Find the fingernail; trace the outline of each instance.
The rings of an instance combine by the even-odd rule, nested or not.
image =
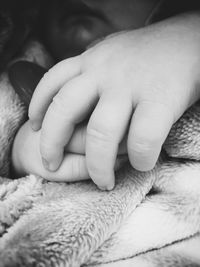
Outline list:
[[[99,189],[103,191],[111,191],[114,187],[116,185],[112,184],[109,184],[111,185],[102,186],[98,186]]]
[[[38,131],[40,129],[40,125],[38,123],[34,122],[30,122],[31,127],[33,131]]]
[[[107,186],[107,190],[109,191],[113,190],[115,185],[113,184],[111,184]]]
[[[58,164],[53,163],[49,163],[46,159],[42,158],[42,161],[44,166],[46,170],[51,171],[53,172],[57,170],[59,166],[58,165]]]
[[[58,162],[58,157],[56,162],[55,159],[53,162],[49,162],[49,170],[53,172],[57,171],[57,170],[60,166],[61,162],[59,160]]]
[[[112,174],[108,180],[109,182],[110,183],[106,185],[106,189],[109,191],[110,191],[114,188],[115,184],[115,178],[114,169],[112,173]]]
[[[155,166],[156,161],[155,164],[153,160],[153,162],[147,160],[143,160],[142,163],[139,159],[135,159],[135,161],[131,164],[133,167],[135,169],[142,172],[146,172],[152,170]]]
[[[49,170],[49,164],[47,160],[43,158],[42,157],[42,162],[45,169],[48,170]]]
[[[103,191],[106,191],[107,190],[106,186],[98,186],[99,189]]]

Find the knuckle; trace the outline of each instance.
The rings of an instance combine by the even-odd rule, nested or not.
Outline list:
[[[108,131],[100,129],[100,127],[96,127],[93,125],[89,123],[87,129],[87,135],[90,139],[91,138],[95,140],[97,140],[107,143],[112,143],[113,141],[113,135]]]
[[[73,122],[72,113],[67,110],[66,105],[64,102],[64,101],[61,96],[58,95],[54,97],[52,102],[48,110],[48,114],[52,114],[50,115],[56,117],[64,118],[65,122]]]
[[[132,145],[137,146],[135,147],[140,147],[146,150],[149,150],[162,144],[165,135],[163,131],[162,131],[159,126],[158,129],[152,125],[152,127],[151,128],[149,124],[148,128],[146,127],[142,128],[142,129],[138,127],[135,131],[132,137],[130,135],[130,141],[132,138]]]
[[[62,117],[65,119],[66,123],[67,121],[72,123],[73,121],[73,119],[72,112],[69,112],[69,111],[66,104],[64,98],[59,94],[54,97],[52,102],[50,106],[49,107],[48,112],[52,114],[54,114],[54,116]]]
[[[149,138],[144,139],[143,137],[143,139],[139,139],[132,141],[134,142],[130,145],[129,149],[134,152],[138,154],[145,154],[150,152],[156,149],[161,146],[160,141],[159,139]]]
[[[60,92],[55,96],[53,97],[52,104],[54,107],[55,108],[59,110],[61,109],[61,111],[65,111],[65,107],[66,105],[65,101]]]

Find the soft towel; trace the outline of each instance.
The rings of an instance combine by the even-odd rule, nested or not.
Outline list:
[[[145,173],[136,171],[128,163],[117,173],[116,185],[113,191],[107,192],[100,191],[91,181],[72,183],[57,183],[49,182],[42,178],[32,175],[15,180],[8,178],[10,150],[15,133],[26,117],[26,110],[11,86],[6,72],[0,76],[0,169],[2,176],[0,180],[0,267],[35,266],[54,267],[67,266],[114,266],[200,266],[200,240],[199,236],[200,224],[200,104],[198,103],[191,107],[173,127],[164,145],[164,150],[156,167],[151,171]],[[47,68],[51,67],[51,59],[39,43],[32,41],[27,46],[22,58],[36,62],[40,65]]]

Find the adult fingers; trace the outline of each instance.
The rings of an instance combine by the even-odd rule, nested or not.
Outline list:
[[[125,133],[132,110],[132,104],[130,100],[131,98],[127,96],[125,98],[120,91],[114,93],[110,90],[102,95],[89,121],[87,129],[86,144],[86,160],[89,173],[92,179],[101,189],[106,190],[111,190],[114,186],[115,179],[114,178],[114,166],[119,145]]]
[[[82,124],[81,124],[76,127],[72,136],[72,137],[69,142],[65,147],[65,151],[68,152],[80,154],[85,155],[86,151],[85,152],[86,142],[86,137],[87,127],[86,123]],[[120,144],[119,143],[118,155],[123,155],[127,154],[127,136],[125,136]]]
[[[138,104],[134,113],[132,119],[130,126],[127,145],[128,145],[128,151],[129,159],[133,167],[138,170],[143,171],[148,171],[154,167],[158,158],[163,144],[174,122],[174,119],[172,111],[166,105],[158,103],[149,102],[145,101]]]
[[[44,169],[43,166],[41,167],[40,176],[42,173],[42,176],[46,179],[53,181],[60,182],[71,182],[85,180],[90,179],[89,173],[87,168],[85,156],[77,154],[73,154],[67,153],[64,157],[62,164],[59,169],[55,172],[50,172]],[[114,169],[117,170],[121,168],[128,159],[128,157],[122,156],[120,156],[116,161]]]
[[[33,130],[39,130],[41,126],[45,113],[53,98],[61,87],[67,82],[74,77],[79,75],[81,71],[80,68],[81,68],[80,57],[75,57],[62,61],[57,64],[46,73],[39,83],[33,95],[29,108],[29,116],[31,124]]]
[[[49,107],[44,118],[41,131],[40,148],[41,153],[44,163],[45,167],[51,171],[55,171],[61,163],[63,158],[64,147],[68,142],[74,130],[75,125],[84,119],[88,112],[92,109],[94,104],[97,100],[98,96],[95,83],[92,78],[89,78],[85,75],[80,75],[67,83],[58,93],[54,98],[53,101]]]
[[[57,171],[53,172],[50,172],[44,168],[41,162],[40,163],[34,162],[32,166],[30,167],[28,172],[22,174],[26,174],[30,173],[31,168],[32,170],[31,174],[32,173],[43,177],[48,180],[58,182],[72,182],[90,179],[86,163],[86,159],[85,156],[77,154],[73,154],[67,153],[64,157],[63,161],[60,167]],[[121,168],[128,159],[128,157],[124,156],[120,156],[116,161],[115,166],[115,170],[117,170]]]
[[[90,179],[89,174],[87,169],[85,156],[78,154],[73,154],[67,153],[64,157],[63,161],[60,167],[57,171],[53,172],[51,172],[43,168],[43,166],[41,167],[40,174],[41,175],[46,179],[53,181],[62,182],[70,182],[83,180]]]

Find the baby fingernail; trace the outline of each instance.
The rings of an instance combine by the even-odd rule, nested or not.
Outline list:
[[[111,184],[107,186],[107,190],[109,191],[113,190],[115,185],[113,184]]]
[[[45,169],[48,170],[49,170],[49,164],[47,160],[43,158],[42,157],[42,162]]]
[[[40,129],[40,125],[39,127],[38,123],[34,122],[30,122],[30,123],[32,130],[37,131]]]
[[[49,170],[53,172],[56,171],[58,171],[56,170],[60,167],[62,160],[61,162],[60,157],[58,157],[57,160],[55,160],[51,162],[49,162]]]
[[[59,166],[58,165],[58,164],[48,162],[46,159],[42,158],[42,161],[44,166],[46,170],[51,171],[53,172],[57,170]]]
[[[106,186],[98,186],[99,189],[103,191],[106,191],[107,190]]]
[[[114,184],[109,184],[111,185],[102,186],[98,186],[100,190],[105,191],[110,191],[114,188]]]

